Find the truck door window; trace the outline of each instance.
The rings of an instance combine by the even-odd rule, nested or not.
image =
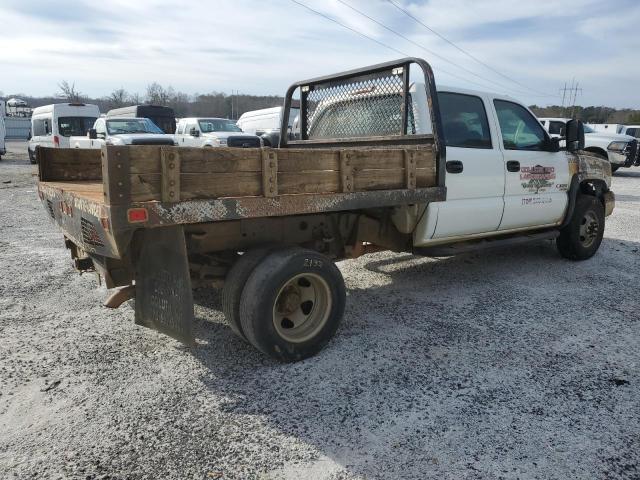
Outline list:
[[[484,104],[479,97],[463,94],[440,92],[438,97],[446,145],[452,147],[491,149],[492,145],[488,121]]]
[[[177,128],[176,133],[177,134],[183,134],[184,132],[184,123],[180,123]]]
[[[543,150],[546,143],[546,137],[544,129],[532,114],[531,114],[522,106],[512,102],[500,100],[493,100],[496,110],[503,139],[504,148],[508,150]]]

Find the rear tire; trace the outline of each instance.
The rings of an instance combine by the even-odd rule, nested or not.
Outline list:
[[[563,257],[573,260],[584,260],[593,256],[599,248],[603,237],[605,225],[604,207],[601,201],[596,197],[589,195],[579,195],[576,201],[576,204],[571,221],[566,227],[561,230],[560,235],[556,241],[557,246],[560,253]]]
[[[245,286],[240,303],[240,315],[243,331],[250,342],[262,352],[280,361],[291,362],[302,360],[318,353],[330,340],[338,328],[342,318],[346,301],[344,281],[340,272],[331,260],[316,252],[296,247],[273,251],[252,272]]]
[[[255,268],[276,246],[265,246],[246,251],[236,262],[226,276],[222,292],[222,305],[224,314],[231,329],[236,335],[246,341],[247,339],[243,331],[240,319],[240,300],[247,280]]]

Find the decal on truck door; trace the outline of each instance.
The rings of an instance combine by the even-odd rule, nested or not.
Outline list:
[[[528,180],[521,183],[522,187],[529,192],[537,194],[545,191],[555,183],[550,180],[556,179],[555,168],[553,167],[549,167],[538,165],[531,167],[521,167],[520,180]]]

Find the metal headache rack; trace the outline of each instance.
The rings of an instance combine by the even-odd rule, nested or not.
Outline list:
[[[287,91],[282,119],[280,147],[333,146],[403,144],[435,144],[437,151],[445,153],[438,141],[442,131],[433,73],[430,67],[424,60],[416,58],[406,58],[373,66],[294,83]],[[421,70],[424,76],[427,99],[433,134],[416,134],[411,105],[410,82],[411,67],[417,67]],[[300,112],[297,128],[292,134],[288,134],[288,118],[295,93],[300,95]],[[333,114],[331,120],[326,118],[328,110]]]

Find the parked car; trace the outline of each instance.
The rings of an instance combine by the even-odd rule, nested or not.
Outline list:
[[[148,118],[132,118],[119,117],[115,118],[98,118],[86,136],[70,137],[71,147],[75,148],[94,149],[100,148],[104,145],[175,145],[174,136],[164,132]]]
[[[136,105],[109,110],[106,115],[107,118],[148,118],[165,133],[172,134],[176,132],[176,122],[174,110],[170,107],[154,105]]]
[[[34,108],[31,120],[31,134],[28,144],[28,152],[31,163],[36,163],[35,152],[37,146],[59,148],[70,148],[70,137],[85,135],[100,115],[98,105],[79,103],[60,103]]]
[[[5,140],[6,134],[6,128],[4,118],[4,116],[0,114],[0,161],[2,157],[6,152]]]
[[[195,117],[193,118],[183,118],[179,120],[176,130],[175,138],[178,146],[185,147],[252,147],[259,148],[262,144],[260,138],[253,134],[243,132],[236,124],[233,120],[221,118],[209,118]]]
[[[584,150],[606,159],[610,162],[613,173],[621,167],[629,167],[635,164],[638,160],[639,151],[638,146],[638,140],[631,136],[614,133],[608,133],[596,132],[588,126],[584,124],[585,142]],[[570,119],[566,118],[539,118],[538,120],[552,137],[560,138],[564,136],[565,126]]]
[[[277,146],[279,142],[281,123],[282,107],[269,108],[245,112],[238,119],[237,124],[244,132],[254,134],[262,138],[266,146]],[[290,133],[294,123],[299,114],[299,108],[291,107],[288,119],[289,134]]]

